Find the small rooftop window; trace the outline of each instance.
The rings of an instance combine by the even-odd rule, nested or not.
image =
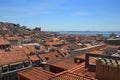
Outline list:
[[[46,60],[49,60],[49,57],[45,57]]]
[[[67,56],[66,52],[63,52],[65,56],[66,54]]]
[[[57,57],[59,57],[59,55],[54,55]]]

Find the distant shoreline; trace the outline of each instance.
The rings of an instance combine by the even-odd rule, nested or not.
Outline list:
[[[115,34],[120,35],[120,31],[50,31],[57,34],[75,34],[88,35],[92,35],[103,34],[103,36],[107,37],[112,33],[114,32]]]

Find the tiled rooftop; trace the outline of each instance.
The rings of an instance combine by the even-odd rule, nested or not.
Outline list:
[[[1,54],[5,53],[5,50],[0,50],[0,54]]]
[[[10,42],[6,41],[8,40],[3,40],[2,36],[1,38],[0,36],[0,45],[10,45]]]
[[[31,60],[33,61],[40,60],[37,55],[31,55],[30,57],[30,61]]]
[[[49,64],[52,66],[53,66],[65,69],[70,69],[78,65],[79,64],[74,63],[73,60],[69,59],[71,60],[67,59],[64,59],[66,60],[61,60],[54,63]]]
[[[59,38],[52,38],[53,41],[59,41]]]
[[[57,52],[49,52],[51,53],[41,54],[39,55],[42,60],[48,62],[49,62],[60,59],[61,58],[63,57]]]
[[[30,50],[26,47],[22,47],[22,49],[25,53],[25,54],[29,55],[30,54]]]
[[[31,60],[31,62],[37,64],[42,61],[44,62],[42,63],[47,62],[48,64],[49,65],[42,67],[45,68],[49,66],[51,72],[43,70],[42,68],[38,67],[34,67],[18,72],[18,73],[21,77],[25,77],[29,80],[92,80],[90,79],[95,80],[95,72],[91,72],[90,69],[90,68],[85,67],[85,53],[90,52],[90,53],[101,54],[103,53],[104,48],[108,47],[111,48],[119,48],[117,47],[119,46],[103,44],[105,43],[100,38],[102,37],[92,36],[88,36],[82,35],[84,36],[76,35],[68,35],[66,34],[62,35],[60,34],[54,35],[54,33],[43,33],[39,35],[37,35],[38,33],[28,29],[24,26],[22,27],[15,27],[14,24],[5,25],[5,23],[0,23],[0,29],[3,35],[0,35],[0,45],[7,45],[5,46],[1,46],[0,55],[0,66],[3,65],[19,62],[26,60]],[[21,43],[25,43],[27,44],[20,44],[23,46],[14,46],[8,41],[14,40],[18,40],[21,39]],[[70,55],[69,49],[77,52],[82,51],[83,51],[82,54],[79,55],[75,54],[76,55],[72,57],[72,51]],[[90,57],[89,59],[89,63],[95,64],[96,62],[96,58]],[[45,45],[40,45],[40,49],[38,49],[37,50],[36,45],[39,45],[39,43]],[[10,52],[9,50],[8,52],[6,47],[11,47]],[[32,42],[36,41],[38,43],[27,43],[27,40],[28,42]],[[53,52],[52,52],[54,48],[58,51]],[[62,42],[62,39],[65,43],[65,46]],[[34,55],[34,53],[39,53],[36,55]],[[46,48],[48,47],[48,49],[46,52]],[[82,43],[77,43],[80,41]],[[41,60],[41,61],[37,61],[35,60]],[[75,58],[77,59],[73,59],[73,57]],[[46,53],[49,52],[50,50],[50,53]],[[32,62],[33,61],[35,61],[37,62]],[[2,32],[3,29],[4,32]],[[4,35],[5,39],[3,37]],[[95,44],[98,43],[98,45]]]
[[[64,57],[69,57],[70,55],[69,51],[67,50],[58,50],[59,54],[60,54]]]
[[[26,47],[14,46],[12,46],[12,51],[22,51],[27,55],[31,54],[30,53],[30,50]]]
[[[66,73],[61,74],[50,79],[48,80],[90,80],[88,78],[82,77],[75,74],[70,73],[66,72]]]
[[[7,40],[18,40],[20,38],[16,37],[6,37]]]
[[[76,74],[82,76],[89,78],[93,80],[95,80],[95,72],[92,72],[87,69],[89,68],[85,68],[85,63],[83,63],[73,68],[68,70],[68,72]],[[90,63],[95,63],[97,61],[94,59],[90,59]]]
[[[63,44],[60,42],[53,41],[55,42],[46,42],[46,45],[52,45]]]
[[[40,45],[40,49],[36,49],[35,46],[27,46],[27,48],[31,51],[29,52],[34,52],[45,51],[46,50],[44,46],[42,45]]]
[[[0,65],[8,64],[21,61],[26,60],[28,60],[28,57],[21,51],[12,51],[10,52],[5,52],[4,54],[0,54]]]
[[[18,72],[18,73],[20,76],[24,76],[26,78],[30,80],[47,80],[52,77],[56,75],[55,74],[48,71],[41,69],[43,68],[36,67],[32,67],[32,68]]]
[[[46,42],[45,44],[50,46],[51,47],[54,45],[61,45],[62,43],[63,42],[59,42],[53,41],[55,42]]]

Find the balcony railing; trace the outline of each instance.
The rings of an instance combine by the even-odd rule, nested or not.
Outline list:
[[[13,70],[9,70],[6,72],[0,74],[2,75],[8,74],[11,73],[16,72],[26,69],[33,67],[30,65],[29,66],[18,69]]]

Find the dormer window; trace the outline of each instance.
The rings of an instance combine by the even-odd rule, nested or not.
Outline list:
[[[49,57],[45,57],[46,60],[49,60]]]
[[[66,54],[67,56],[66,52],[63,52],[65,56]]]
[[[57,57],[59,57],[59,55],[54,55]]]

